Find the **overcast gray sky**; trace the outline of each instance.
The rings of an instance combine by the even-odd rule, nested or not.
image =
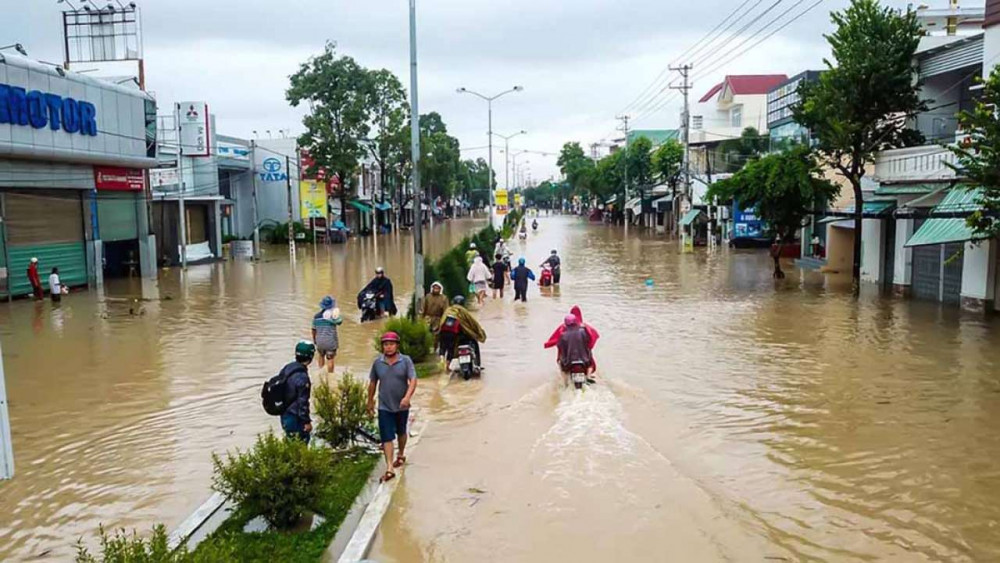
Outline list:
[[[778,4],[742,34],[747,37],[779,14],[792,10],[767,29],[771,31],[812,5],[816,0],[589,0],[510,0],[503,2],[476,0],[418,0],[419,80],[421,112],[438,111],[466,149],[486,146],[486,106],[480,99],[454,92],[460,86],[491,94],[518,84],[526,89],[495,102],[494,131],[507,134],[523,129],[530,133],[511,142],[518,148],[556,153],[564,141],[574,140],[587,144],[614,136],[615,116],[634,100],[667,66],[741,5],[751,13],[730,30],[730,34],[773,5]],[[301,130],[301,112],[289,107],[284,97],[288,77],[308,56],[320,52],[326,39],[337,41],[340,52],[371,68],[388,67],[408,86],[408,5],[406,1],[288,0],[283,2],[252,0],[136,0],[142,10],[147,82],[163,108],[181,100],[206,100],[217,117],[218,132],[250,138],[251,131]],[[744,40],[738,37],[725,47],[698,53],[692,96],[698,98],[725,74],[792,73],[819,67],[828,50],[822,34],[830,30],[829,11],[843,8],[849,0],[822,0],[818,6],[739,58],[726,63],[725,53]],[[1,0],[0,44],[22,42],[32,57],[55,62],[62,61],[61,6],[54,0]],[[639,128],[673,128],[678,125],[679,98],[664,104],[660,95],[654,102],[629,108]],[[554,158],[528,154],[532,178],[539,179],[558,174]],[[494,159],[501,181],[503,155],[495,148]],[[487,156],[485,150],[464,150],[463,157]],[[906,6],[906,1],[890,0],[889,5]]]

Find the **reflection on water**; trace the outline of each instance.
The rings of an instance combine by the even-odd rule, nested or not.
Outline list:
[[[850,296],[850,280],[792,270],[782,283],[773,282],[766,254],[740,251],[680,255],[674,243],[563,219],[542,219],[542,232],[517,248],[536,264],[555,246],[564,257],[564,280],[556,296],[530,291],[528,305],[489,302],[480,315],[490,338],[483,347],[486,372],[481,383],[437,382],[421,387],[419,398],[429,409],[433,427],[418,447],[373,549],[379,561],[550,560],[810,560],[977,561],[1000,560],[1000,381],[1000,331],[995,323],[925,303]],[[540,346],[572,304],[581,304],[586,319],[603,332],[597,351],[603,382],[582,395],[560,388],[553,353]]]
[[[0,560],[22,560],[46,554],[53,559],[66,560],[77,537],[91,537],[99,524],[147,528],[158,521],[173,527],[209,496],[212,452],[250,444],[255,434],[277,424],[259,408],[259,385],[289,360],[295,341],[309,335],[311,316],[323,294],[335,295],[345,316],[338,365],[364,374],[372,357],[371,340],[379,324],[360,324],[354,297],[381,264],[393,280],[401,304],[412,289],[412,239],[407,235],[363,239],[328,247],[299,246],[299,259],[291,267],[284,247],[270,248],[262,264],[236,262],[162,271],[159,280],[107,280],[103,294],[70,294],[59,306],[23,301],[0,305],[0,322],[17,472],[15,480],[0,483]],[[424,239],[429,254],[444,251],[477,225],[461,220],[438,228]]]

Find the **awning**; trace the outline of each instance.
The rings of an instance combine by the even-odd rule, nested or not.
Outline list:
[[[364,204],[357,200],[353,200],[348,203],[363,213],[372,213],[372,208]]]
[[[905,247],[911,247],[969,241],[984,237],[975,236],[967,224],[965,218],[932,218],[923,223],[910,239],[905,243]],[[970,190],[959,188],[955,188],[946,194],[944,200],[931,212],[966,213],[972,213],[982,208],[977,202],[982,193],[979,188]]]
[[[653,208],[657,210],[657,212],[664,212],[670,209],[673,199],[673,195],[667,195],[654,200],[652,203]]]
[[[384,202],[379,202],[375,203],[375,208],[381,211],[385,211],[390,210],[392,209],[392,205],[390,203]]]
[[[631,209],[633,213],[637,215],[641,213],[641,197],[637,197],[632,199],[627,202],[625,208],[627,209]]]
[[[691,225],[699,216],[703,214],[703,211],[699,209],[691,209],[684,215],[681,221],[681,226],[685,227]]]
[[[917,195],[930,193],[942,187],[942,184],[925,183],[923,184],[896,184],[879,186],[874,193],[879,196],[886,195]],[[945,187],[949,184],[943,184]]]
[[[895,200],[875,200],[873,201],[864,201],[862,213],[864,218],[879,218],[888,216],[890,211],[895,207]],[[838,222],[849,220],[853,221],[853,217],[849,216],[828,216],[818,221],[819,224]],[[853,214],[855,209],[853,205],[845,208],[844,213]]]
[[[616,195],[607,199],[605,203],[608,204],[614,204],[617,200],[617,195]]]

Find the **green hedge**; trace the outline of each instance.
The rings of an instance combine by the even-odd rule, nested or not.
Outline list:
[[[466,259],[466,253],[471,243],[475,243],[486,264],[492,263],[492,253],[497,236],[497,231],[491,227],[486,227],[469,237],[463,238],[460,243],[434,260],[428,259],[425,262],[424,286],[429,289],[431,283],[437,281],[441,283],[445,294],[450,298],[459,295],[469,297],[467,276],[469,265]]]
[[[434,344],[434,337],[427,323],[422,320],[412,320],[406,317],[394,317],[385,322],[380,333],[373,338],[373,345],[376,351],[381,353],[381,335],[390,331],[396,332],[400,337],[400,352],[410,357],[414,363],[423,362],[430,354]]]

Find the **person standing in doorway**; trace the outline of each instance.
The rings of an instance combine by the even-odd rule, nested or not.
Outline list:
[[[411,400],[417,385],[415,367],[410,357],[399,352],[399,337],[397,333],[389,331],[381,337],[382,353],[373,363],[370,373],[369,380],[367,408],[370,415],[374,415],[376,390],[378,394],[378,422],[380,438],[386,463],[386,470],[381,479],[382,483],[396,477],[394,470],[402,467],[406,462],[405,449],[408,437],[407,430]],[[394,440],[398,440],[398,451],[394,460]]]
[[[44,300],[44,292],[42,287],[38,270],[38,260],[36,257],[32,257],[28,268],[27,269],[27,276],[32,289],[32,293],[35,300]]]
[[[53,267],[49,277],[50,295],[52,302],[57,303],[61,301],[61,297],[66,291],[62,284],[59,276],[58,267]]]
[[[329,296],[325,296],[320,303],[320,311],[314,315],[312,327],[312,336],[319,354],[319,366],[321,370],[325,368],[328,373],[334,373],[336,356],[339,345],[338,327],[343,321],[340,311],[336,304],[336,300]]]
[[[529,280],[535,280],[535,274],[525,265],[526,261],[523,257],[518,259],[518,266],[513,269],[510,276],[513,281],[515,296],[515,301],[521,300],[522,302],[526,302],[526,294]]]

